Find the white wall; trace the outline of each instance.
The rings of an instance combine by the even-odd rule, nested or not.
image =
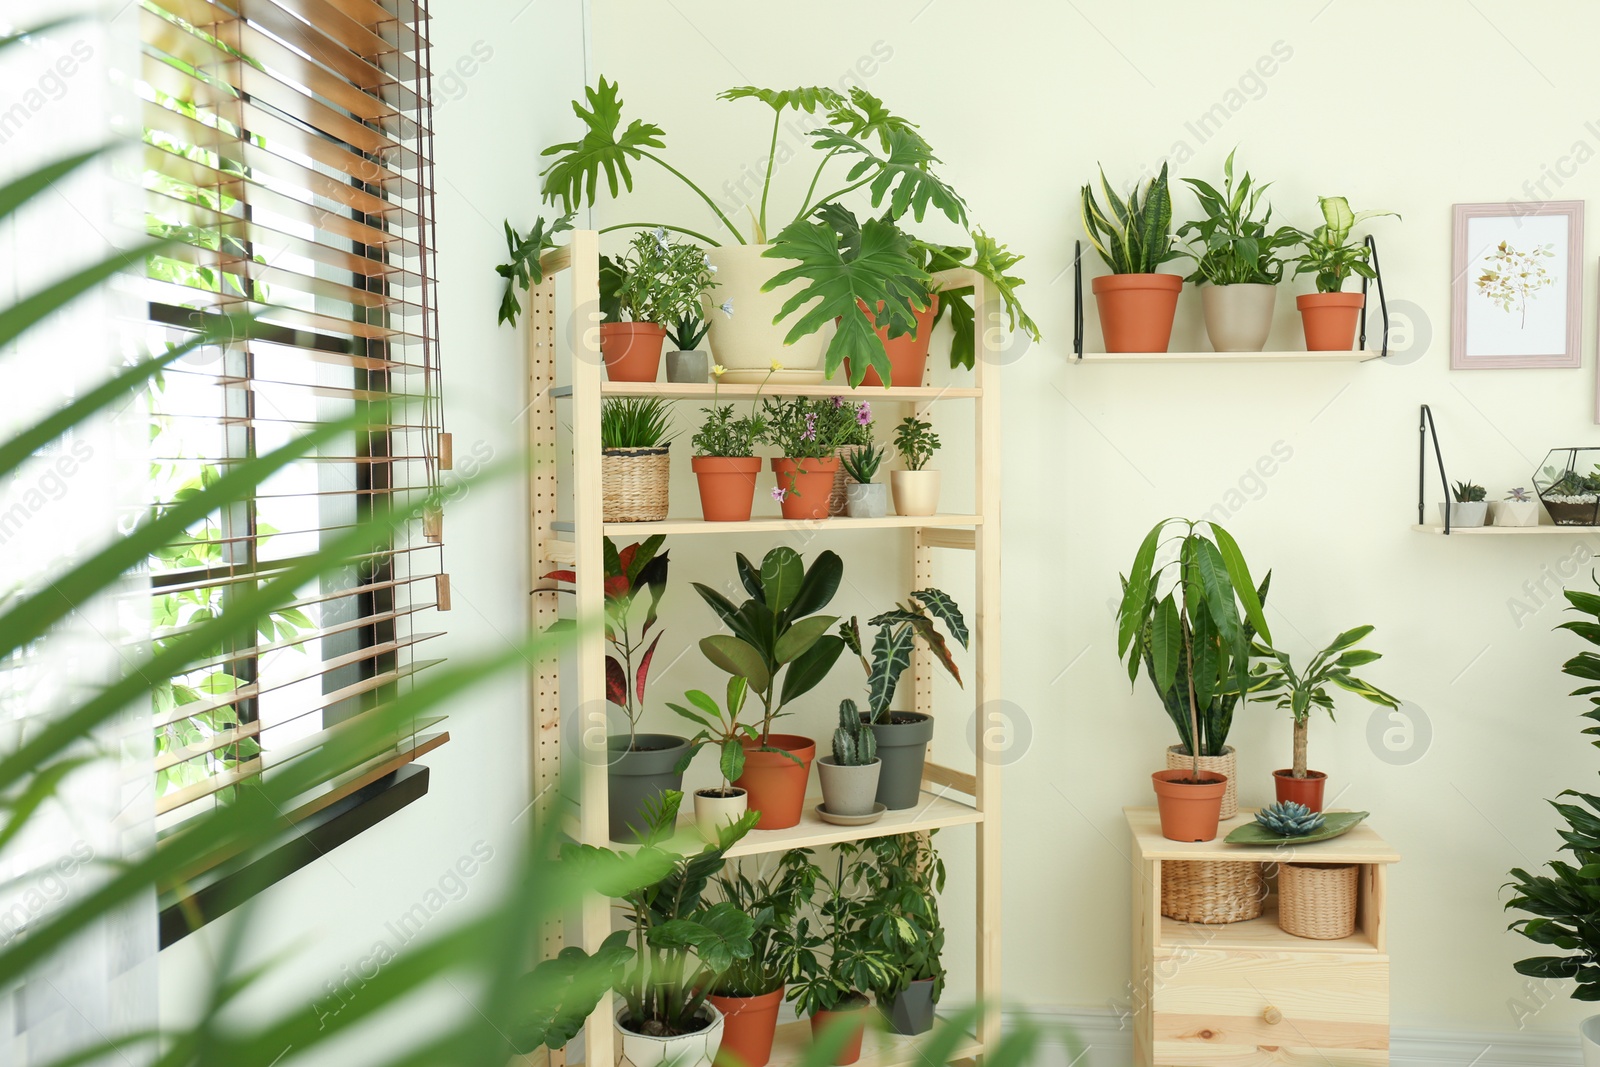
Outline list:
[[[1465,373],[1449,371],[1450,204],[1534,196],[1585,199],[1600,191],[1598,73],[1589,44],[1600,19],[1580,2],[1505,7],[1339,0],[1335,3],[959,4],[953,0],[749,6],[703,0],[648,5],[597,0],[594,71],[620,80],[628,114],[666,127],[669,159],[716,190],[766,155],[760,105],[717,103],[713,94],[731,85],[839,84],[850,71],[898,112],[917,120],[982,225],[1027,256],[1025,298],[1047,337],[1006,368],[1005,688],[1032,725],[1032,746],[1007,776],[1005,992],[1013,1002],[1098,1008],[1124,999],[1128,967],[1124,806],[1151,803],[1148,780],[1171,730],[1144,682],[1131,695],[1113,649],[1110,600],[1142,534],[1156,518],[1223,507],[1254,568],[1276,574],[1270,617],[1281,643],[1299,654],[1351,624],[1371,622],[1386,659],[1370,673],[1432,725],[1432,742],[1405,766],[1368,743],[1368,706],[1344,703],[1338,724],[1315,724],[1312,764],[1331,773],[1340,805],[1363,808],[1406,857],[1393,874],[1394,1017],[1397,1027],[1567,1031],[1585,1013],[1558,989],[1529,991],[1509,966],[1534,946],[1506,933],[1500,890],[1510,866],[1539,866],[1559,845],[1546,796],[1590,782],[1597,764],[1558,666],[1580,646],[1554,626],[1553,582],[1533,600],[1523,589],[1564,567],[1583,585],[1600,538],[1446,540],[1413,533],[1417,404],[1433,404],[1453,477],[1472,477],[1496,491],[1526,483],[1549,447],[1595,441],[1592,265],[1586,277],[1585,369]],[[1178,151],[1177,173],[1213,178],[1235,143],[1245,166],[1274,185],[1279,217],[1311,225],[1316,194],[1345,194],[1357,208],[1391,208],[1405,217],[1375,224],[1399,335],[1388,365],[1069,367],[1077,190],[1100,160],[1118,182]],[[1246,709],[1236,722],[1245,802],[1260,802],[1289,753],[1289,727],[1268,709]],[[602,210],[601,222],[662,216],[700,225],[708,213],[646,165],[629,206]],[[667,624],[681,642],[706,631],[710,616],[679,587]],[[872,581],[846,608],[891,592],[863,541],[847,557],[847,573]],[[1175,347],[1204,347],[1195,296],[1185,294]],[[1277,341],[1295,347],[1292,294],[1309,290],[1304,280],[1280,294]],[[1228,112],[1220,130],[1202,139],[1189,126],[1218,103]],[[674,563],[725,558],[729,547],[674,549]],[[688,659],[666,685],[713,680]],[[783,203],[806,176],[786,167]],[[1534,611],[1514,620],[1516,597]]]
[[[532,221],[537,152],[565,131],[566,101],[582,87],[585,53],[582,0],[435,2],[430,32],[434,51],[441,337],[449,429],[453,431],[458,470],[487,458],[517,465],[523,450],[524,365],[521,336],[494,324],[501,286],[491,267],[503,259],[502,217],[524,227]],[[449,710],[451,741],[424,760],[433,771],[430,794],[272,889],[257,900],[257,924],[271,935],[250,940],[249,958],[289,952],[257,1002],[287,1011],[303,1003],[329,979],[342,983],[379,941],[396,942],[385,926],[419,901],[480,841],[495,852],[460,890],[447,880],[451,898],[430,921],[457,923],[488,902],[512,872],[512,854],[528,792],[525,680],[514,673],[476,690]],[[466,491],[446,512],[446,557],[455,608],[437,620],[447,630],[439,654],[456,657],[484,653],[524,635],[527,617],[526,489],[513,477]],[[196,1008],[208,970],[232,924],[225,918],[161,953],[162,999],[166,1019],[182,1019]],[[460,993],[443,984],[405,1017],[417,1025],[472,1012]],[[391,1023],[360,1038],[403,1046],[407,1034]],[[326,1062],[367,1062],[366,1055],[348,1050]]]

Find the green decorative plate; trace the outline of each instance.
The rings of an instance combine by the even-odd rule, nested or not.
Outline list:
[[[1338,837],[1348,832],[1370,814],[1364,812],[1332,812],[1324,814],[1324,825],[1318,830],[1309,834],[1287,837],[1274,833],[1253,820],[1233,830],[1225,839],[1225,843],[1248,845],[1295,845],[1319,842]]]

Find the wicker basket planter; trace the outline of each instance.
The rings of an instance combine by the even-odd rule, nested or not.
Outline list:
[[[1196,861],[1163,861],[1161,865],[1161,914],[1178,921],[1195,923],[1222,924],[1254,919],[1261,916],[1267,892],[1260,863]]]
[[[1225,746],[1221,756],[1202,756],[1199,762],[1200,770],[1223,774],[1226,778],[1226,787],[1219,816],[1223,821],[1234,817],[1238,814],[1236,752],[1232,745]],[[1193,761],[1179,744],[1167,748],[1167,770],[1193,769]]]
[[[833,516],[845,515],[847,510],[846,487],[851,481],[842,464],[835,473],[829,503],[829,514]],[[867,447],[862,445],[844,445],[835,450],[835,455],[842,460]]]
[[[1359,872],[1359,866],[1354,864],[1283,863],[1278,867],[1279,927],[1289,934],[1307,939],[1334,940],[1351,936],[1355,928]]]
[[[604,522],[634,522],[663,520],[667,517],[670,474],[670,455],[667,447],[629,449],[607,449],[602,454],[602,502]]]

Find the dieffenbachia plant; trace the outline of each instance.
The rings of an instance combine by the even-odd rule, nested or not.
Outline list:
[[[1352,211],[1345,197],[1319,197],[1319,205],[1325,223],[1310,232],[1296,231],[1296,236],[1305,249],[1296,260],[1295,277],[1308,273],[1314,275],[1318,293],[1341,292],[1345,281],[1352,273],[1368,279],[1376,277],[1370,262],[1370,253],[1363,243],[1350,243],[1349,239],[1355,226],[1368,219],[1387,216],[1400,217],[1398,213],[1385,211]]]

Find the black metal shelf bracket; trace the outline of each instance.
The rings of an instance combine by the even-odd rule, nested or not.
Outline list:
[[[1451,534],[1451,516],[1449,483],[1444,467],[1436,428],[1429,405],[1423,404],[1420,411],[1419,424],[1418,506],[1418,526],[1426,525],[1425,510],[1425,472],[1428,440],[1431,435],[1436,463],[1439,473],[1445,503],[1444,512],[1444,535]]]
[[[1367,235],[1364,242],[1369,253],[1380,306],[1383,330],[1381,344],[1380,358],[1386,358],[1388,353],[1388,342],[1390,323],[1378,254],[1374,237]],[[1358,349],[1366,350],[1367,327],[1367,306],[1368,278],[1362,277],[1362,287],[1363,301],[1360,313],[1360,333]]]
[[[1073,265],[1074,279],[1074,334],[1073,339],[1075,358],[1080,361],[1084,358],[1084,311],[1082,285],[1082,248],[1080,240],[1075,240]]]

